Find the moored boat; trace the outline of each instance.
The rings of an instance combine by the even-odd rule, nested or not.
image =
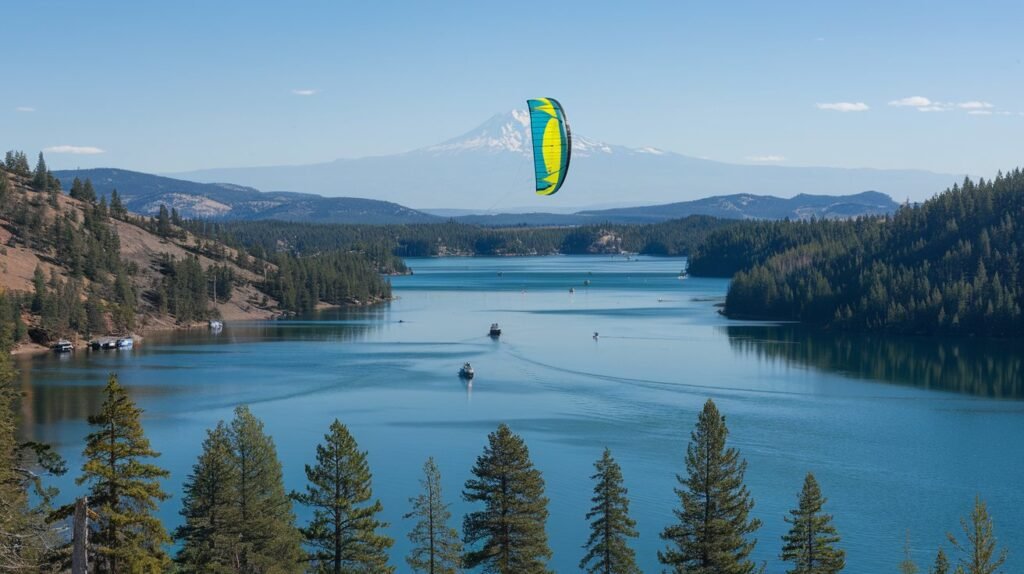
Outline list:
[[[116,341],[116,349],[133,349],[134,340],[130,337],[125,338],[121,338]]]
[[[70,352],[74,350],[74,346],[71,342],[67,340],[61,339],[52,345],[51,348],[54,352],[59,353],[65,353]]]
[[[209,326],[210,330],[214,331],[218,331],[223,329],[223,322],[219,320],[209,320]]]

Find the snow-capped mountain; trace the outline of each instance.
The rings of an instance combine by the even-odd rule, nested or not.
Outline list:
[[[555,196],[539,197],[534,192],[528,113],[522,109],[496,115],[467,133],[432,146],[404,153],[305,165],[214,169],[174,174],[184,179],[205,182],[230,182],[266,190],[294,191],[335,196],[363,197],[394,202],[420,209],[451,208],[498,212],[517,206],[542,211],[607,204],[647,205],[690,201],[709,196],[747,193],[791,197],[801,193],[835,195],[877,190],[896,198],[926,199],[963,177],[915,170],[853,169],[732,164],[696,158],[649,147],[633,148],[606,143],[580,134],[581,126],[574,124],[572,163],[563,188]]]

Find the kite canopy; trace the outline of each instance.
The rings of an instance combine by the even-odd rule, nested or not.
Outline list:
[[[568,170],[571,151],[571,132],[561,104],[552,98],[528,99],[530,115],[536,179],[536,193],[542,195],[554,195],[562,185]]]

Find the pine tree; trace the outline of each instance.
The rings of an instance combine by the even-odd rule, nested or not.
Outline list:
[[[49,552],[59,544],[58,532],[46,521],[50,510],[49,504],[57,493],[56,488],[44,486],[42,474],[59,475],[65,471],[64,462],[45,445],[33,443],[19,443],[15,415],[20,394],[13,384],[15,375],[10,356],[11,339],[15,326],[7,316],[0,316],[0,572],[23,573],[47,572],[46,563]],[[0,292],[0,309],[7,309],[7,299]]]
[[[962,570],[965,574],[999,574],[1007,558],[1007,549],[998,550],[992,520],[987,510],[987,505],[977,496],[971,513],[970,522],[962,518],[960,522],[964,537],[964,543],[959,542],[950,532],[947,536],[950,542],[960,555],[957,568],[958,572]]]
[[[501,424],[495,432],[488,434],[488,444],[471,471],[475,477],[466,482],[462,497],[469,502],[482,502],[486,508],[466,515],[463,523],[464,542],[473,548],[466,552],[463,563],[466,568],[483,567],[483,572],[490,574],[537,574],[549,572],[545,566],[552,554],[547,542],[545,528],[548,500],[544,495],[544,482],[540,472],[531,463],[527,447],[522,438],[512,433],[507,425]]]
[[[235,408],[235,417],[229,426],[229,435],[232,445],[234,470],[238,482],[236,495],[238,515],[236,523],[240,556],[239,562],[243,571],[290,573],[301,571],[302,552],[300,538],[290,500],[284,489],[282,471],[273,440],[263,432],[263,424],[244,406]]]
[[[798,499],[798,508],[790,511],[791,517],[785,517],[785,521],[792,525],[789,533],[783,536],[784,545],[781,558],[794,564],[788,574],[833,574],[841,571],[845,566],[845,551],[834,547],[840,540],[830,515],[823,513],[822,509],[827,500],[823,498],[818,484],[813,474],[807,473],[802,491]]]
[[[909,530],[905,534],[904,551],[904,558],[899,565],[900,574],[916,574],[919,572],[919,568],[912,559],[911,555],[910,538]]]
[[[659,560],[677,573],[696,574],[749,574],[760,570],[748,557],[756,545],[756,539],[749,538],[761,525],[760,520],[748,518],[754,504],[743,482],[747,462],[740,459],[737,449],[726,447],[728,429],[714,402],[710,399],[705,403],[687,449],[686,464],[688,476],[676,476],[682,488],[674,489],[681,502],[681,507],[673,512],[680,522],[666,527],[660,536],[672,544],[663,551],[659,551]]]
[[[596,473],[590,478],[596,481],[592,501],[594,505],[585,517],[590,521],[591,533],[587,542],[583,547],[589,550],[580,563],[580,569],[593,574],[641,574],[635,562],[635,551],[629,546],[628,539],[638,537],[634,520],[629,517],[627,491],[623,484],[621,468],[612,456],[610,449],[605,448],[602,457],[595,464]]]
[[[47,292],[45,275],[40,265],[37,264],[34,271],[33,278],[33,296],[31,304],[31,309],[33,313],[41,313],[43,309]]]
[[[82,193],[81,200],[91,203],[96,201],[97,197],[95,190],[90,178],[86,178],[82,189]]]
[[[159,480],[170,475],[167,471],[143,460],[158,457],[159,453],[152,450],[140,423],[142,411],[134,403],[112,374],[105,389],[105,399],[98,414],[89,417],[88,422],[96,429],[86,437],[82,475],[76,479],[76,484],[89,484],[89,504],[98,517],[93,523],[94,532],[90,536],[98,572],[111,574],[160,572],[170,563],[163,546],[171,541],[161,522],[154,514],[159,502],[169,497],[161,488]]]
[[[316,447],[316,466],[306,465],[305,470],[309,483],[303,493],[293,493],[292,497],[299,503],[313,508],[313,517],[308,527],[301,530],[307,544],[314,549],[310,556],[315,572],[339,574],[351,572],[384,573],[394,572],[394,568],[387,565],[387,550],[395,543],[391,538],[377,533],[388,525],[375,517],[383,508],[379,500],[372,501],[371,474],[364,451],[359,451],[356,442],[344,425],[335,419],[323,443]]]
[[[451,515],[448,504],[443,503],[440,472],[431,456],[423,466],[424,477],[420,482],[424,491],[418,496],[410,499],[414,509],[403,517],[419,519],[409,535],[413,548],[406,560],[413,572],[431,574],[455,574],[461,571],[462,554],[462,546],[456,530],[448,526]]]
[[[950,566],[948,559],[944,551],[940,548],[937,553],[934,564],[929,574],[950,574],[949,570]]]
[[[209,430],[199,457],[183,487],[184,497],[181,513],[186,522],[175,531],[175,537],[182,545],[175,559],[182,573],[215,574],[235,572],[235,567],[241,560],[239,542],[240,533],[237,526],[239,518],[237,468],[234,463],[231,437],[223,420],[214,429]]]
[[[122,202],[121,198],[116,189],[111,192],[110,206],[109,209],[111,216],[118,219],[122,219],[126,216],[127,212]]]
[[[163,237],[168,237],[171,232],[171,224],[169,211],[165,205],[161,204],[159,208],[157,219],[157,234]]]
[[[36,169],[33,174],[32,185],[37,191],[47,191],[49,180],[48,176],[49,172],[46,165],[42,152],[39,153]]]

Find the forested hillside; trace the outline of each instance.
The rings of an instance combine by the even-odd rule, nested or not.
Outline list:
[[[712,231],[733,226],[738,222],[702,216],[692,216],[684,219],[645,225],[598,224],[575,227],[534,228],[530,227],[495,228],[457,223],[370,226],[366,225],[324,225],[275,221],[213,223],[199,221],[185,222],[190,230],[229,245],[249,248],[256,256],[285,251],[296,254],[313,254],[335,249],[356,249],[369,253],[384,265],[384,271],[401,271],[401,265],[388,256],[409,257],[455,255],[518,255],[639,253],[654,255],[686,255]]]
[[[919,206],[905,206],[892,217],[864,218],[848,222],[768,223],[747,224],[713,233],[693,255],[690,268],[693,274],[724,275],[737,272],[729,290],[724,313],[730,316],[794,320],[840,329],[929,334],[941,333],[1004,336],[1024,336],[1022,249],[1024,242],[1024,173],[1019,169],[991,180],[967,180]]]
[[[228,319],[273,317],[283,311],[304,311],[323,303],[337,304],[375,301],[390,297],[390,287],[364,253],[342,253],[302,260],[287,254],[274,254],[272,262],[186,232],[176,211],[161,208],[155,218],[131,215],[115,193],[109,201],[97,195],[90,181],[75,179],[64,195],[60,181],[48,170],[41,153],[34,169],[23,152],[9,152],[0,166],[0,289],[6,292],[0,313],[12,322],[12,341],[46,344],[57,339],[128,333],[140,329],[165,328],[221,316]]]

